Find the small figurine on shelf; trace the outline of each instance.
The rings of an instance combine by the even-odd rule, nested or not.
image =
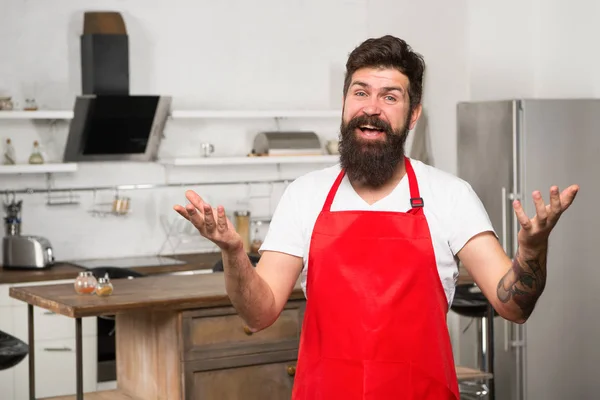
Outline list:
[[[4,155],[3,164],[6,165],[12,165],[16,164],[16,158],[14,146],[13,146],[10,138],[9,137],[6,141]]]
[[[38,141],[36,139],[33,144],[33,149],[31,154],[29,158],[29,164],[42,164],[44,163],[44,159],[42,155],[40,150]]]

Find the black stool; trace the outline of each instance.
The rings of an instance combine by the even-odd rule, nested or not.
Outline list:
[[[466,317],[477,319],[478,341],[477,351],[478,353],[478,363],[477,368],[480,370],[486,370],[484,358],[489,356],[489,353],[484,355],[483,344],[483,318],[487,318],[490,304],[487,299],[475,284],[463,284],[456,287],[455,295],[451,306],[451,310],[460,315]],[[459,390],[461,395],[461,399],[481,399],[488,395],[490,390],[487,384],[466,381],[459,383]],[[494,317],[499,315],[494,309]]]
[[[10,369],[20,363],[28,354],[28,345],[15,337],[0,330],[0,370]]]

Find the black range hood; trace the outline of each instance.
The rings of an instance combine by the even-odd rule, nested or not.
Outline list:
[[[108,161],[156,161],[165,125],[170,112],[171,97],[155,95],[129,95],[129,64],[128,37],[121,14],[114,12],[86,12],[84,18],[84,32],[81,38],[82,95],[75,97],[74,116],[70,123],[69,132],[63,158],[63,162]]]

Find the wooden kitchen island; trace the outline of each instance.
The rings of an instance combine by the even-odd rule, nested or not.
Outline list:
[[[34,329],[33,307],[37,306],[74,319],[76,328],[77,395],[57,397],[52,400],[192,400],[217,399],[240,400],[267,399],[271,400],[290,399],[305,302],[300,285],[296,285],[281,315],[271,327],[256,333],[251,332],[234,310],[226,294],[223,273],[208,274],[173,276],[152,276],[130,280],[122,279],[113,281],[114,295],[107,297],[76,295],[72,284],[19,287],[10,287],[10,296],[28,304],[29,344],[33,349]],[[116,315],[117,390],[83,394],[81,318],[102,315]],[[459,380],[486,380],[488,375],[472,369],[457,367]],[[30,352],[30,399],[35,400],[35,356]]]

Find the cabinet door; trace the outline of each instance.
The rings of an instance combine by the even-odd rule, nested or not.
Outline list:
[[[190,377],[192,384],[188,386],[189,390],[186,394],[186,399],[202,400],[217,399],[240,400],[287,400],[291,398],[293,383],[293,376],[295,372],[295,361],[245,366],[197,372],[193,372]]]
[[[42,398],[67,395],[74,395],[76,391],[76,371],[75,338],[68,339],[35,341],[35,350],[36,398]],[[97,369],[96,350],[96,337],[83,337],[83,366],[84,392],[96,391],[96,373]],[[28,356],[15,369],[15,400],[29,400],[29,393]]]
[[[14,372],[16,366],[11,368],[3,370],[0,370],[0,398],[8,400],[14,400]],[[14,331],[12,313],[13,312],[12,307],[6,306],[0,306],[0,330],[8,334],[14,335]],[[25,363],[25,360],[21,361]]]
[[[75,337],[75,319],[61,315],[39,307],[34,307],[34,328],[35,340],[46,340],[69,339]],[[13,315],[15,336],[28,343],[28,318],[26,305],[14,307]],[[82,336],[96,336],[97,326],[97,317],[87,317],[82,319]]]

